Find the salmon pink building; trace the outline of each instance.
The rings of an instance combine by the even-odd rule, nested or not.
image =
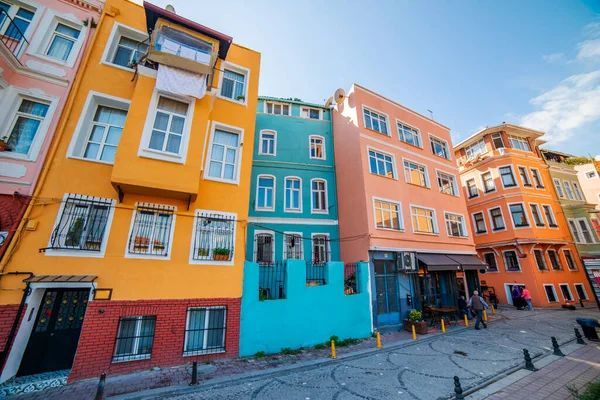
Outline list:
[[[473,227],[475,243],[479,255],[489,266],[487,273],[481,277],[482,284],[494,289],[501,303],[514,304],[512,291],[515,286],[525,286],[531,291],[533,307],[549,307],[571,302],[588,302],[593,300],[593,295],[562,208],[554,188],[562,195],[562,181],[559,186],[552,177],[539,149],[545,133],[504,123],[480,131],[455,146],[455,154],[458,161],[463,194],[467,197],[468,218]],[[589,234],[590,227],[584,220],[580,226]],[[572,183],[567,182],[566,188],[572,192]]]
[[[457,305],[458,295],[468,296],[478,285],[477,271],[486,267],[477,259],[463,192],[459,189],[457,169],[448,128],[368,89],[354,83],[344,101],[334,107],[333,116],[334,143],[337,179],[341,259],[346,260],[369,260],[374,326],[379,328],[398,325],[412,309],[429,310],[436,307]]]
[[[32,193],[72,85],[77,71],[85,54],[85,50],[95,31],[104,2],[100,0],[0,0],[0,111],[0,193],[0,256],[3,255],[24,211]]]

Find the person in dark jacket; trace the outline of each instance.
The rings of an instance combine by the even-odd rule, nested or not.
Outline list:
[[[464,318],[465,313],[467,315],[469,319],[471,319],[471,315],[469,307],[466,301],[464,296],[460,296],[458,300],[458,307],[460,315],[460,318]]]
[[[475,326],[475,330],[480,330],[479,325],[482,324],[484,328],[487,328],[487,324],[483,320],[483,311],[489,307],[482,297],[480,297],[478,292],[479,291],[475,290],[472,295],[470,301],[470,306],[475,310],[477,318]]]
[[[513,306],[515,306],[518,310],[522,310],[523,308],[523,303],[522,294],[519,288],[519,286],[515,285],[512,288],[511,295],[513,302]]]

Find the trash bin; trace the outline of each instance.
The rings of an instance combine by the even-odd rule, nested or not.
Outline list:
[[[579,318],[575,320],[581,327],[583,331],[585,337],[589,340],[596,341],[600,341],[600,339],[597,333],[596,328],[600,328],[600,323],[599,325],[598,320],[585,318]]]

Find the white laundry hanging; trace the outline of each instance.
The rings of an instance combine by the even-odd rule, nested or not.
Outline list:
[[[206,93],[206,75],[194,73],[184,70],[160,64],[158,69],[156,87],[159,90],[178,95],[190,96],[202,99]]]

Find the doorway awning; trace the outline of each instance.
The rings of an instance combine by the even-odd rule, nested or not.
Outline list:
[[[426,253],[418,253],[417,256],[418,260],[426,264],[429,271],[457,271],[461,269],[460,264],[447,256],[442,254]]]
[[[473,270],[488,269],[488,265],[476,257],[472,255],[455,255],[453,254],[448,256],[450,258],[454,260],[460,264],[462,270]]]
[[[29,283],[91,283],[98,277],[88,275],[84,276],[70,275],[38,275],[25,279],[24,282]]]

